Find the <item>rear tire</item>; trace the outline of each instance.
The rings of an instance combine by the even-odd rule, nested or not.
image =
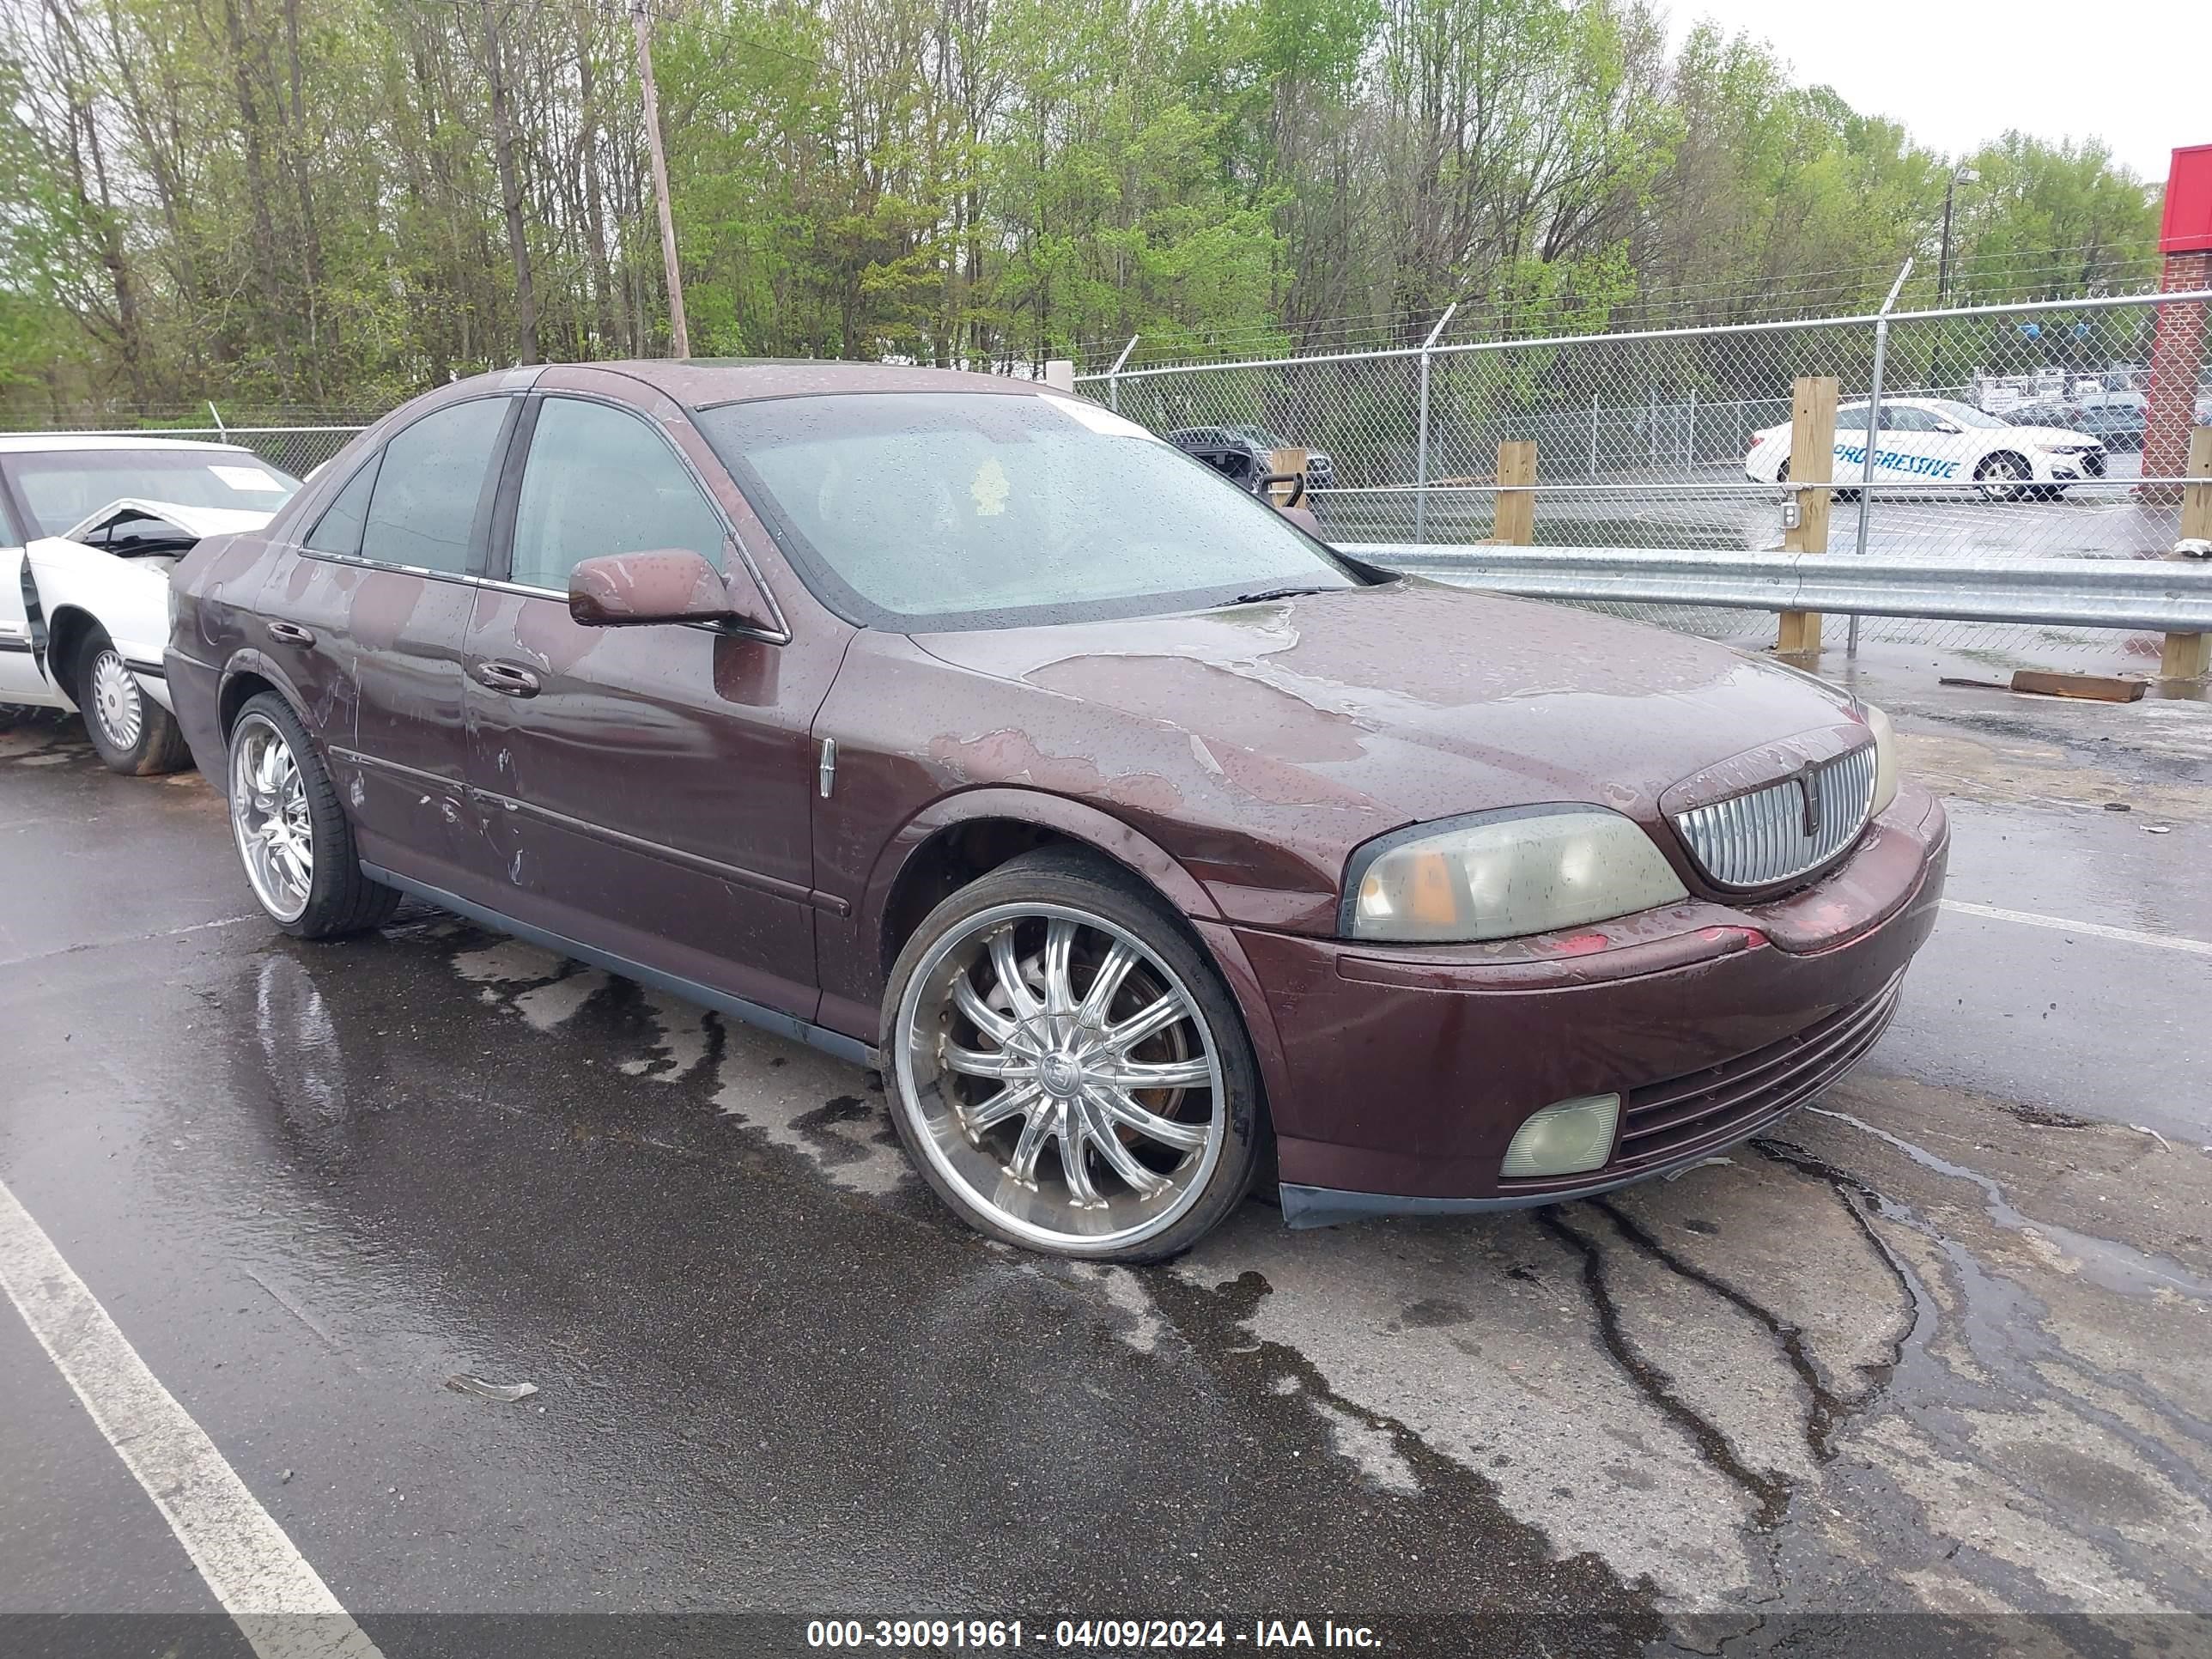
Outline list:
[[[1257,1071],[1237,1005],[1206,955],[1171,908],[1140,883],[1101,859],[1065,848],[1045,848],[1012,860],[945,899],[925,919],[897,957],[885,995],[880,1054],[893,1121],[903,1147],[925,1182],[970,1226],[994,1239],[1049,1255],[1126,1265],[1163,1261],[1187,1251],[1234,1210],[1251,1188],[1267,1140]]]
[[[326,769],[295,714],[279,695],[264,691],[246,702],[230,731],[225,782],[234,839],[251,890],[270,919],[283,932],[305,939],[332,938],[374,928],[390,920],[402,900],[400,893],[362,874],[350,828]]]
[[[105,629],[94,627],[76,652],[71,690],[94,751],[110,769],[121,775],[144,776],[175,772],[191,763],[190,750],[173,716],[143,690],[137,676]]]

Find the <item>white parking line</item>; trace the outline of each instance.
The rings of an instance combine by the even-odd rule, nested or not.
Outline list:
[[[155,1376],[106,1312],[4,1183],[0,1182],[0,1284],[107,1440],[163,1515],[216,1597],[262,1659],[381,1659],[377,1649],[188,1413]]]
[[[2212,957],[2212,943],[2180,936],[2117,927],[2106,925],[2080,921],[1946,898],[1941,902],[1942,908],[1985,918]]]

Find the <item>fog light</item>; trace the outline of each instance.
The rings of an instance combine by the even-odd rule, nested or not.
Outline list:
[[[1606,1162],[1613,1147],[1620,1097],[1610,1094],[1565,1099],[1540,1109],[1524,1121],[1509,1146],[1501,1166],[1502,1177],[1520,1177],[1573,1174],[1595,1170]]]

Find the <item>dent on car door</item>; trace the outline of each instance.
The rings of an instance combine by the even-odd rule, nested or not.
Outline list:
[[[570,570],[581,559],[627,551],[689,549],[723,568],[742,607],[766,605],[729,538],[758,530],[702,443],[690,454],[671,440],[695,436],[672,404],[653,421],[608,402],[549,394],[535,401],[525,456],[499,508],[499,543],[511,550],[505,587],[486,589],[469,638],[468,659],[470,781],[484,799],[502,893],[493,905],[516,920],[732,996],[811,1019],[817,1007],[810,805],[816,775],[810,731],[836,656],[750,635],[682,623],[596,629],[573,621],[565,599]]]
[[[461,658],[483,556],[496,465],[516,400],[495,395],[437,408],[398,432],[333,499],[294,556],[272,572],[260,600],[266,654],[292,678],[315,735],[321,738],[365,860],[453,890],[480,890],[488,867],[480,821],[465,787]]]

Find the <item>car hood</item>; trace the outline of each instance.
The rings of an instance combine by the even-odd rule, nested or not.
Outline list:
[[[121,514],[145,514],[174,526],[191,537],[201,538],[261,528],[275,515],[269,512],[193,506],[138,498],[117,498],[63,532],[62,539],[82,541]]]
[[[1395,827],[1493,808],[1550,801],[1612,806],[1648,824],[1674,857],[1674,836],[1660,827],[1660,797],[1684,780],[1729,778],[1728,793],[1855,740],[1863,721],[1846,695],[1701,639],[1576,609],[1403,579],[1389,584],[1183,615],[915,636],[915,644],[942,662],[1023,688],[1037,700],[995,724],[965,696],[947,699],[932,755],[961,782],[1016,782],[1091,795],[1199,851],[1244,846],[1233,865],[1266,864],[1251,847],[1280,847],[1334,881],[1353,846]]]
[[[2093,435],[2072,429],[2051,426],[2031,425],[2012,427],[2003,433],[1991,433],[1991,441],[2017,441],[2036,446],[2071,445],[2096,445],[2100,441]]]

